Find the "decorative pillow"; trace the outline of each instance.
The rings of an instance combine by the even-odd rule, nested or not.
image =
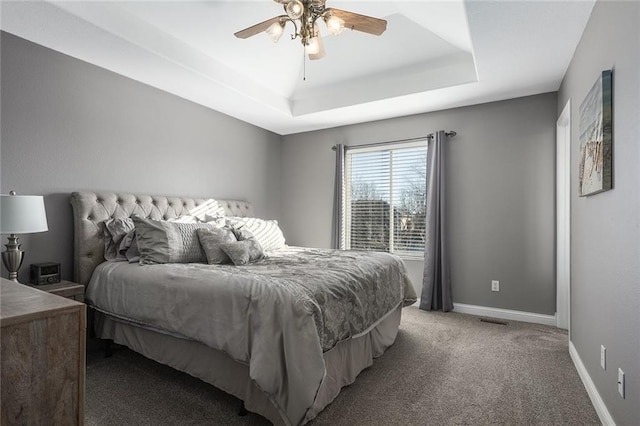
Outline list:
[[[119,256],[130,263],[138,262],[140,259],[140,255],[137,244],[136,232],[134,228],[123,238],[119,247]]]
[[[103,231],[105,247],[104,256],[106,260],[126,260],[125,258],[119,255],[119,247],[123,239],[127,234],[129,232],[134,229],[134,224],[131,218],[116,219],[112,218],[105,221]]]
[[[224,228],[208,229],[203,228],[197,230],[198,237],[201,245],[206,255],[207,260],[209,264],[221,264],[230,263],[231,261],[228,255],[224,252],[220,246],[225,243],[232,243],[237,241],[237,239],[231,228],[225,227]]]
[[[264,258],[264,253],[257,240],[253,239],[221,244],[220,247],[229,257],[236,266],[244,265]]]
[[[247,229],[253,234],[265,252],[276,250],[285,247],[285,238],[276,220],[265,220],[257,218],[233,217],[226,218],[227,225],[237,229]]]
[[[233,233],[237,241],[242,241],[252,239],[256,239],[253,233],[252,233],[248,230],[245,228],[237,228],[229,227],[229,228]]]
[[[210,217],[209,215],[205,215],[205,219],[199,222],[204,223],[211,224],[219,228],[226,226],[226,221],[224,217]]]
[[[227,214],[223,206],[214,199],[208,199],[203,203],[189,211],[189,215],[196,217],[198,221],[205,222],[209,222],[215,219],[223,217]]]
[[[179,223],[198,223],[199,221],[197,217],[190,215],[184,215],[173,218],[167,220],[170,222]]]
[[[137,217],[133,217],[136,232],[137,246],[140,253],[140,264],[167,263],[180,263],[207,262],[206,255],[201,246],[197,234],[197,229],[204,228],[215,228],[215,225],[203,223],[180,223],[164,221],[159,221]]]
[[[184,215],[174,218],[166,220],[169,222],[180,223],[205,223],[214,225],[218,227],[222,227],[226,225],[225,218],[220,216],[212,216],[205,214],[204,216],[200,217],[189,215]]]
[[[244,265],[265,258],[264,251],[255,237],[251,232],[245,229],[232,229],[232,230],[238,240],[237,242],[225,243],[221,244],[220,247],[229,257],[236,266]]]

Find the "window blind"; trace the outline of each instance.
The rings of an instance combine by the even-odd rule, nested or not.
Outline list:
[[[426,166],[427,144],[426,139],[422,141],[348,150],[345,157],[344,193],[345,197],[343,216],[345,248],[350,249],[386,251],[405,256],[422,256],[425,242],[426,206]]]

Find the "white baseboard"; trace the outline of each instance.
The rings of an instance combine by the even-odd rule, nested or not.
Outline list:
[[[601,422],[605,426],[615,426],[615,423],[607,408],[599,394],[593,382],[575,348],[572,342],[569,342],[569,352],[573,362],[584,385]]]
[[[454,303],[454,312],[474,315],[491,317],[495,318],[541,324],[545,325],[556,326],[556,316],[512,310],[456,303]]]

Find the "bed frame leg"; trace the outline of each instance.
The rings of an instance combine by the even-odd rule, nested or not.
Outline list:
[[[239,416],[243,417],[249,414],[245,407],[244,402],[241,402],[241,406],[239,411],[238,414]]]
[[[112,356],[113,354],[113,340],[111,339],[105,339],[104,354],[106,359]]]

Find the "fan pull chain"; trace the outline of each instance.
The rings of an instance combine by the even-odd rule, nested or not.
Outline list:
[[[306,81],[306,56],[304,48],[303,51],[303,81]]]

